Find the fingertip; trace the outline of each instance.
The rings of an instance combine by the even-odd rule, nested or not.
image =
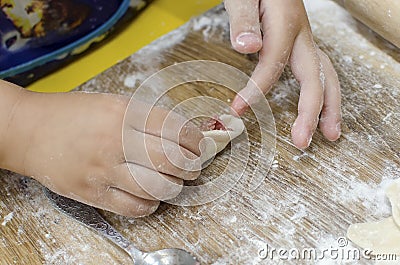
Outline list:
[[[301,123],[296,120],[292,127],[291,133],[292,137],[293,144],[298,148],[302,150],[308,148],[312,140],[313,132],[303,126],[299,125]]]
[[[252,32],[241,32],[232,42],[233,48],[237,51],[245,54],[258,52],[261,49],[262,45],[262,39],[260,35]]]
[[[160,202],[159,200],[149,200],[138,197],[130,193],[115,187],[110,187],[101,199],[97,201],[99,207],[103,209],[108,210],[121,215],[134,218],[147,216],[155,212],[159,206]]]
[[[133,211],[127,214],[124,215],[126,216],[136,218],[145,217],[150,215],[154,213],[159,208],[160,202],[160,201],[156,200],[158,201],[146,201],[146,203],[142,205],[137,206]]]
[[[183,188],[184,183],[183,180],[186,180],[191,181],[195,180],[199,178],[201,174],[201,170],[196,171],[184,172],[182,175],[178,176],[181,180],[182,178],[182,187],[178,194],[176,194],[173,198],[178,196],[182,190]],[[200,162],[200,159],[199,160]]]
[[[304,136],[299,136],[295,134],[292,133],[292,139],[293,143],[298,149],[303,150],[307,149],[309,147],[312,140],[312,135]]]
[[[339,139],[341,135],[341,123],[339,120],[339,122],[329,125],[322,123],[320,125],[321,130],[324,136],[330,141],[335,141]]]
[[[231,105],[231,114],[235,116],[240,116],[244,114],[244,113],[248,108],[249,107],[245,100],[239,95],[236,95]]]

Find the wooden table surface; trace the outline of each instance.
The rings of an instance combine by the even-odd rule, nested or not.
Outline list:
[[[259,250],[267,246],[277,248],[315,248],[322,250],[330,246],[338,246],[336,240],[345,235],[350,223],[377,220],[390,213],[390,208],[382,192],[384,185],[400,175],[399,111],[400,93],[400,52],[354,20],[338,6],[322,0],[308,8],[317,44],[329,55],[337,71],[342,85],[343,117],[343,134],[336,143],[329,142],[317,131],[310,148],[304,152],[295,148],[290,139],[290,128],[296,116],[299,86],[288,68],[267,97],[276,122],[276,150],[274,154],[261,154],[257,127],[252,113],[247,113],[244,118],[248,131],[251,151],[249,167],[237,185],[220,198],[204,205],[189,207],[175,206],[163,203],[153,216],[137,219],[127,218],[104,212],[104,217],[140,249],[146,251],[175,247],[186,249],[195,255],[204,264],[273,264],[267,259],[263,261],[258,257]],[[83,226],[54,210],[42,193],[41,186],[33,180],[5,171],[0,171],[0,264],[131,264],[129,257],[113,245]],[[78,90],[119,93],[129,95],[148,76],[160,69],[178,62],[201,59],[213,60],[229,64],[250,75],[257,61],[256,55],[240,55],[230,48],[227,19],[223,9],[219,7],[194,20],[119,63],[78,88]],[[198,83],[174,89],[162,104],[171,106],[193,96],[208,95],[229,103],[234,94],[226,88]],[[200,182],[218,177],[230,152],[228,148],[218,157],[217,161],[203,172]],[[248,182],[257,161],[266,162],[260,166],[265,175],[259,187],[253,191],[249,191]],[[310,259],[292,263],[312,263]],[[206,103],[198,109],[208,109]],[[152,88],[149,93],[157,92],[157,88]],[[365,260],[356,263],[370,263]],[[266,172],[271,162],[273,166]]]

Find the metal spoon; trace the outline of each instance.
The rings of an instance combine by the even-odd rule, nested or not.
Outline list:
[[[191,254],[184,250],[180,249],[164,249],[152,252],[143,252],[134,247],[132,243],[121,235],[119,232],[108,223],[102,217],[93,207],[59,195],[45,188],[45,193],[55,208],[92,229],[96,231],[101,235],[105,237],[121,248],[130,255],[136,265],[199,265],[200,263]]]

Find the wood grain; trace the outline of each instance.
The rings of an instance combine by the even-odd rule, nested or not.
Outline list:
[[[374,46],[366,32],[358,31],[356,22],[350,19],[335,23],[331,13],[327,17],[312,12],[310,16],[317,44],[329,55],[337,71],[342,85],[343,117],[343,135],[336,143],[329,142],[317,131],[310,148],[303,152],[294,147],[290,139],[290,128],[296,116],[299,87],[289,69],[286,69],[280,80],[267,96],[276,122],[276,150],[273,165],[257,190],[249,191],[249,179],[257,161],[269,156],[260,155],[259,135],[251,112],[245,115],[247,129],[252,136],[250,140],[251,153],[249,167],[241,181],[235,187],[220,198],[207,204],[194,207],[185,207],[162,204],[157,212],[148,218],[131,219],[104,212],[105,218],[117,228],[140,249],[146,251],[175,247],[186,249],[196,255],[203,264],[259,264],[258,251],[267,245],[277,248],[323,248],[330,244],[334,245],[337,238],[345,235],[349,223],[379,219],[386,213],[380,209],[388,206],[374,201],[380,181],[400,176],[399,111],[400,64],[390,54],[399,52],[379,41],[382,47]],[[0,227],[0,264],[130,264],[128,257],[114,246],[77,223],[54,210],[44,197],[39,184],[24,177],[2,170],[0,180],[0,221],[11,211],[15,216],[5,225]],[[126,77],[133,83],[137,78],[136,87],[149,75],[166,66],[179,62],[201,59],[213,60],[226,63],[250,75],[256,64],[258,56],[238,54],[230,48],[225,14],[220,7],[202,16],[217,24],[212,28],[203,27],[195,31],[192,25],[198,25],[199,18],[162,38],[79,87],[78,90],[131,94],[133,89],[126,86]],[[184,99],[199,95],[208,95],[228,102],[234,95],[224,88],[202,84],[192,84],[172,90],[161,104],[172,106]],[[202,175],[202,181],[212,180],[222,171],[229,154],[229,148]],[[330,10],[340,16],[344,11],[334,5]],[[313,264],[310,260],[292,262],[296,264]],[[263,264],[277,264],[266,259]],[[148,93],[158,93],[156,87]],[[265,161],[264,168],[273,161]],[[370,264],[364,260],[356,264]]]
[[[400,6],[396,0],[368,0],[364,1],[350,0],[334,0],[347,9],[353,16],[362,22],[366,25],[389,41],[393,44],[400,48]]]

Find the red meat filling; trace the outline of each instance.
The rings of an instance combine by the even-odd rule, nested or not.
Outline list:
[[[211,118],[200,125],[200,130],[204,131],[219,130],[233,130],[231,129],[226,127],[220,119],[216,116],[212,118]]]

